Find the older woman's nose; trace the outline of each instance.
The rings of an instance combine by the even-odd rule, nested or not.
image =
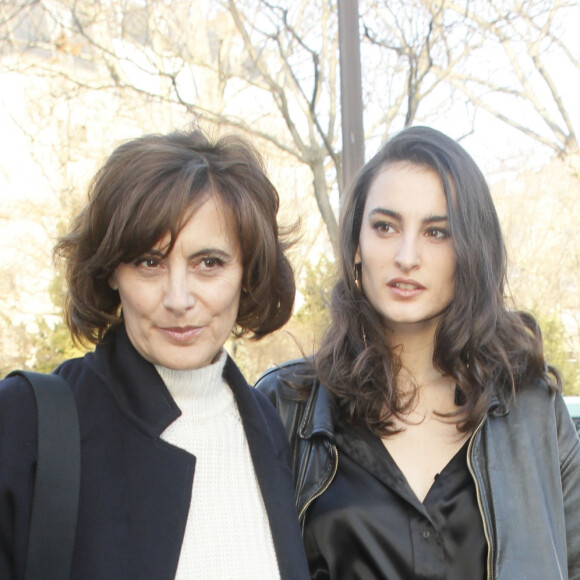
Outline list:
[[[187,272],[175,271],[168,273],[167,282],[164,294],[164,307],[176,314],[182,314],[194,306],[196,301],[192,283],[189,279]]]

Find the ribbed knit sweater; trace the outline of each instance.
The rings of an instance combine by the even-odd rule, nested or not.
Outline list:
[[[208,579],[239,580],[272,580],[280,578],[276,556],[267,515],[251,458],[240,415],[231,390],[222,377],[227,354],[223,350],[215,363],[201,369],[178,371],[159,366],[155,366],[183,414],[161,434],[162,439],[196,456],[196,462],[191,503],[176,576],[176,580]]]

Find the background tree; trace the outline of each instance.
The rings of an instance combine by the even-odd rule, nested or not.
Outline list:
[[[532,139],[560,157],[569,159],[576,174],[580,168],[577,157],[579,152],[575,125],[580,121],[573,118],[577,96],[571,88],[580,82],[580,47],[574,27],[568,25],[580,18],[580,4],[564,0],[494,0],[482,2],[450,2],[446,4],[453,17],[477,42],[467,54],[461,65],[446,73],[449,82],[465,94],[474,109],[483,111]]]
[[[362,2],[363,49],[365,53],[365,81],[366,101],[377,111],[369,120],[369,135],[378,135],[382,143],[394,130],[410,126],[419,120],[445,118],[452,108],[458,109],[458,100],[465,100],[446,80],[451,71],[460,64],[474,47],[473,35],[468,33],[458,34],[458,23],[449,20],[445,3],[422,0],[396,0],[388,1]],[[470,129],[472,119],[466,118],[464,131]],[[424,110],[418,118],[420,107]]]
[[[580,395],[580,369],[578,364],[578,360],[573,357],[573,345],[570,341],[570,337],[569,333],[559,317],[555,316],[550,317],[545,315],[542,308],[536,311],[536,317],[541,327],[547,363],[558,369],[562,376],[564,384],[565,393],[569,395]]]
[[[73,57],[91,68],[93,76],[67,74],[71,92],[111,90],[129,100],[136,97],[164,101],[181,106],[188,114],[242,130],[269,143],[309,169],[313,196],[332,245],[336,246],[336,210],[340,193],[341,153],[338,108],[337,6],[333,0],[221,0],[213,2],[116,2],[108,4],[90,0],[51,3],[18,1],[9,9],[3,0],[5,20],[16,33],[4,35],[16,46],[29,52],[50,46]],[[477,112],[485,112],[560,153],[577,151],[573,122],[560,88],[570,73],[580,74],[578,58],[563,31],[563,24],[580,15],[579,6],[559,0],[504,0],[467,2],[361,0],[366,135],[381,142],[394,130],[418,121],[441,121],[457,138],[472,132]],[[552,65],[565,59],[568,66],[565,78],[549,73]],[[30,34],[31,22],[37,23],[34,36]]]
[[[299,292],[296,303],[295,315],[283,330],[266,337],[257,343],[246,339],[234,340],[230,351],[236,360],[241,365],[248,380],[254,381],[267,369],[283,361],[312,355],[316,351],[329,320],[329,308],[330,292],[334,277],[333,263],[325,256],[321,256],[318,262],[309,261],[303,266]]]
[[[495,184],[492,190],[508,246],[510,289],[515,301],[515,307],[532,312],[540,322],[543,330],[545,348],[553,364],[560,367],[564,376],[566,389],[578,390],[579,384],[578,377],[580,346],[580,221],[580,180],[567,169],[566,161],[556,158],[549,163],[538,168],[520,171],[516,177],[512,172],[503,180]]]
[[[245,131],[261,144],[276,183],[280,183],[286,212],[303,213],[308,250],[297,258],[297,271],[306,288],[310,275],[302,266],[331,252],[336,243],[336,216],[341,190],[341,139],[338,123],[338,54],[336,3],[332,0],[254,0],[176,1],[0,0],[0,73],[5,95],[13,98],[3,111],[29,150],[24,177],[34,168],[39,190],[53,199],[42,204],[31,196],[28,211],[53,238],[58,216],[65,217],[104,153],[123,138],[201,120],[207,126]],[[360,0],[365,123],[369,154],[394,131],[415,122],[435,125],[478,151],[504,157],[492,169],[504,170],[546,162],[549,154],[565,159],[568,171],[578,171],[576,97],[565,90],[580,73],[578,42],[571,23],[580,17],[580,5],[564,0]],[[569,299],[564,309],[555,305],[563,293],[539,300],[547,314],[568,320],[577,307]],[[503,127],[528,138],[529,147],[519,144],[513,153],[504,143],[517,142],[481,130],[483,126]],[[554,275],[561,288],[566,277],[575,279],[580,266],[569,253],[568,260]],[[23,162],[4,156],[0,179],[16,181],[10,167]],[[577,195],[566,198],[567,211],[578,214]],[[537,267],[527,291],[538,292]],[[6,207],[6,188],[4,180],[0,198]],[[22,286],[22,274],[9,274]],[[503,212],[505,223],[512,221],[511,214]],[[548,202],[540,195],[539,207]]]

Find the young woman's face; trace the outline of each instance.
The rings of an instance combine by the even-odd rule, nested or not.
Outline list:
[[[131,342],[142,356],[152,363],[179,370],[199,368],[211,363],[231,333],[237,317],[242,285],[243,264],[233,216],[218,196],[212,196],[197,209],[181,231],[171,252],[163,257],[163,249],[167,246],[168,237],[164,238],[149,252],[133,262],[119,264],[110,280],[111,287],[119,291],[125,325]]]
[[[428,167],[407,162],[395,162],[382,169],[371,184],[365,205],[357,252],[355,260],[362,263],[362,286],[368,299],[383,318],[388,329],[393,332],[414,331],[420,328],[431,328],[434,333],[442,314],[453,298],[456,257],[449,231],[447,204],[441,181],[437,173]]]

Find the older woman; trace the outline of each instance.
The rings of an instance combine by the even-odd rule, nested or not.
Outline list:
[[[222,347],[232,331],[260,338],[283,325],[291,314],[295,282],[277,228],[278,194],[264,173],[260,157],[245,141],[231,137],[212,143],[198,130],[145,136],[119,146],[91,182],[89,201],[55,251],[65,260],[68,295],[65,312],[72,335],[77,341],[96,344],[96,350],[79,359],[66,361],[55,372],[71,385],[79,415],[82,465],[78,520],[70,578],[79,580],[180,579],[300,579],[308,576],[295,510],[287,444],[280,420],[264,395],[251,389]],[[21,377],[9,377],[0,384],[0,578],[23,579],[27,548],[37,449],[35,403],[29,384]]]

